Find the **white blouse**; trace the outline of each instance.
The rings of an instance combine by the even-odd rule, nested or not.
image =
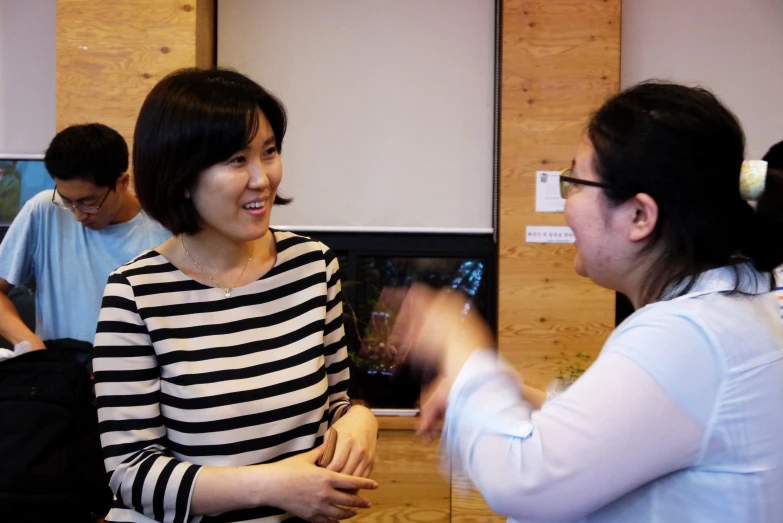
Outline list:
[[[729,267],[706,272],[687,295],[645,306],[625,321],[610,337],[597,361],[566,391],[535,411],[524,401],[516,374],[490,351],[475,351],[460,373],[450,393],[442,441],[454,462],[461,465],[493,510],[516,521],[661,522],[782,522],[783,514],[783,338],[776,296],[769,291],[769,277],[742,265],[741,293],[726,294],[735,287],[735,272]]]

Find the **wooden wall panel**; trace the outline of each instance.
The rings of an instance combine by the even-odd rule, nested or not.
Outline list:
[[[215,66],[217,62],[216,49],[217,40],[216,29],[216,0],[196,0],[196,47],[195,66],[201,68],[209,68]]]
[[[525,226],[530,225],[565,225],[563,214],[535,213],[535,170],[558,170],[568,166],[590,113],[619,88],[621,0],[504,0],[503,5],[502,78],[499,219],[500,223],[499,338],[501,354],[511,362],[531,385],[543,388],[557,374],[562,352],[571,357],[579,351],[595,357],[613,327],[614,317],[614,294],[575,274],[573,268],[574,246],[568,245],[525,243]]]
[[[181,67],[208,66],[214,63],[214,28],[215,0],[137,0],[122,2],[110,2],[90,0],[57,0],[56,121],[58,131],[72,124],[97,121],[113,127],[125,137],[130,146],[136,118],[143,99],[155,83],[168,73]]]

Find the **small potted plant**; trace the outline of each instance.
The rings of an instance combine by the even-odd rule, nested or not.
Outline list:
[[[564,351],[560,353],[561,358],[559,362],[558,373],[547,389],[547,398],[552,398],[566,390],[570,386],[584,373],[591,362],[591,357],[581,351],[574,354],[573,358],[569,357]]]

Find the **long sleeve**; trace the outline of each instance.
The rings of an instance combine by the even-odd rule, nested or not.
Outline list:
[[[146,327],[137,311],[133,289],[125,276],[119,272],[110,276],[104,295],[94,346],[94,369],[101,441],[111,489],[121,504],[157,521],[180,523],[188,520],[192,493],[199,466],[174,459],[167,448],[167,437],[160,410],[160,376],[156,354]]]
[[[494,511],[519,521],[572,521],[583,517],[651,480],[688,466],[697,458],[706,429],[671,398],[645,369],[633,360],[617,353],[604,354],[571,388],[534,413],[523,399],[517,375],[488,351],[477,351],[464,366],[450,393],[442,442],[455,461],[460,464]]]
[[[339,265],[337,258],[331,250],[325,248],[324,253],[326,265],[327,285],[327,302],[324,335],[324,347],[325,363],[329,388],[329,399],[330,421],[337,409],[349,403],[349,398],[347,392],[350,378],[349,363],[343,320],[343,315],[341,283],[338,275]]]

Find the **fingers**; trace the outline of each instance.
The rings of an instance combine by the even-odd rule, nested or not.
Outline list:
[[[352,452],[345,464],[339,472],[353,476],[358,476],[357,471],[362,464],[361,459],[356,452]]]
[[[371,459],[370,463],[366,464],[363,469],[358,473],[354,475],[356,475],[365,478],[369,478],[371,474],[374,467],[374,463]]]
[[[343,520],[351,518],[357,515],[358,511],[355,509],[349,508],[345,508],[333,505],[327,505],[320,510],[322,515],[327,518],[331,518],[335,520]]]
[[[439,377],[422,391],[420,402],[420,413],[419,422],[417,428],[417,434],[425,436],[427,440],[436,434],[446,413],[447,403],[450,387],[447,381],[443,377]]]
[[[359,476],[366,477],[359,473],[372,461],[369,455],[369,451],[357,445],[354,445],[351,450],[349,457],[343,468],[340,472],[354,476]]]
[[[333,487],[342,490],[375,490],[378,486],[377,482],[367,478],[358,477],[340,473],[332,472],[333,477],[332,481]]]
[[[426,410],[422,409],[420,419],[417,428],[417,434],[421,435],[434,433],[443,416],[441,411],[437,411],[434,409],[430,409]]]
[[[374,489],[379,486],[376,482],[363,478],[359,478],[339,473],[329,472],[324,469],[318,469],[329,478],[323,485],[324,489],[317,495],[318,503],[312,508],[317,515],[306,517],[309,521],[330,523],[333,521],[349,519],[358,514],[358,509],[364,509],[372,507],[370,501],[356,493],[361,489]]]
[[[444,416],[445,410],[433,409],[423,410],[417,427],[417,434],[421,436],[426,436],[428,440],[437,433]]]
[[[336,472],[352,476],[361,475],[358,473],[373,461],[368,449],[365,449],[358,444],[353,442],[349,439],[344,439],[344,447],[341,448],[339,454],[336,452],[334,457],[327,469]]]
[[[405,361],[422,370],[432,367],[442,371],[450,353],[457,347],[462,352],[479,348],[491,348],[495,344],[493,334],[481,317],[470,307],[470,303],[465,295],[452,289],[436,291],[424,285],[416,284],[406,293],[392,330],[391,343],[399,347],[397,363]]]
[[[325,469],[336,472],[340,472],[351,475],[351,472],[345,470],[345,466],[348,460],[351,449],[350,450],[351,445],[350,441],[344,437],[337,439],[337,444],[334,455],[331,462]]]
[[[326,468],[331,471],[353,476],[367,477],[360,473],[366,468],[373,463],[375,445],[373,441],[368,448],[355,439],[351,432],[347,432],[339,439],[333,460]]]
[[[416,367],[423,368],[433,365],[438,366],[448,345],[448,340],[458,335],[462,328],[463,299],[461,294],[446,290],[436,291],[424,285],[414,285],[407,294],[403,303],[393,332],[397,336],[402,347],[401,356]]]
[[[444,382],[444,378],[441,376],[436,376],[430,383],[423,387],[420,397],[420,403],[422,408],[431,406],[435,398],[442,395],[442,391]]]
[[[363,509],[371,508],[371,502],[365,498],[360,496],[356,492],[358,491],[342,491],[336,490],[331,497],[330,503],[341,506],[346,507],[365,508]]]

